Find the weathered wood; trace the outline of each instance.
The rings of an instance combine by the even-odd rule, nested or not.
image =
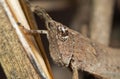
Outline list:
[[[37,74],[28,58],[26,53],[19,40],[17,35],[15,31],[11,25],[8,19],[6,14],[5,13],[5,12],[1,6],[0,4],[0,62],[3,68],[8,79],[40,79],[39,75]]]

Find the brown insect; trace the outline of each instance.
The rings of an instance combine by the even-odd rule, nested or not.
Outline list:
[[[120,77],[120,64],[118,59],[114,60],[116,61],[111,61],[111,58],[113,58],[113,56],[112,52],[108,52],[107,50],[112,50],[109,48],[105,48],[107,47],[98,44],[81,35],[81,34],[75,31],[70,29],[66,26],[62,24],[51,19],[51,17],[42,9],[36,6],[34,12],[39,16],[45,20],[45,22],[47,29],[48,34],[49,48],[51,57],[53,60],[55,62],[60,65],[68,67],[69,65],[72,68],[73,72],[73,79],[78,79],[78,69],[83,70],[95,75],[101,78],[106,78],[110,79],[115,78],[113,79]],[[118,75],[111,76],[107,74],[110,73],[108,74],[113,73]],[[113,64],[117,64],[113,66]],[[116,55],[115,52],[114,55]]]

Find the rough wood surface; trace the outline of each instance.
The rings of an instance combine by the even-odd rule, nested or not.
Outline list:
[[[0,4],[0,62],[3,68],[8,79],[40,79],[39,75],[37,74],[28,58],[26,53],[21,44],[15,31],[11,25],[8,19],[6,14],[5,13],[5,12],[1,6]]]

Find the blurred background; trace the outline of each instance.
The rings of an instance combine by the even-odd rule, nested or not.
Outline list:
[[[39,6],[45,9],[50,15],[53,19],[77,31],[81,33],[85,36],[100,43],[110,47],[115,48],[115,49],[120,48],[120,0],[26,0],[30,2],[31,6]],[[72,75],[72,73],[71,69],[57,66],[51,59],[49,55],[48,42],[45,35],[42,35],[44,46],[50,60],[50,62],[52,69],[53,74],[55,78],[56,79],[71,79]],[[79,71],[79,76],[80,74],[81,79],[98,79],[88,73],[87,72]],[[0,66],[0,79],[6,79],[4,72]],[[43,28],[37,16],[36,15],[36,19],[39,27],[43,29]]]
[[[120,31],[119,27],[120,23],[120,1],[118,0],[84,0],[29,0],[32,6],[39,6],[45,9],[53,19],[81,33],[85,36],[89,37],[90,38],[107,46],[118,48],[120,47]],[[97,35],[94,35],[95,34]]]

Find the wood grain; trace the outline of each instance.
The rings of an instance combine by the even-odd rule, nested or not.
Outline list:
[[[21,44],[15,31],[11,25],[9,21],[5,12],[1,6],[0,4],[0,62],[3,68],[8,79],[41,79],[34,69],[30,61],[29,60],[25,51]]]

